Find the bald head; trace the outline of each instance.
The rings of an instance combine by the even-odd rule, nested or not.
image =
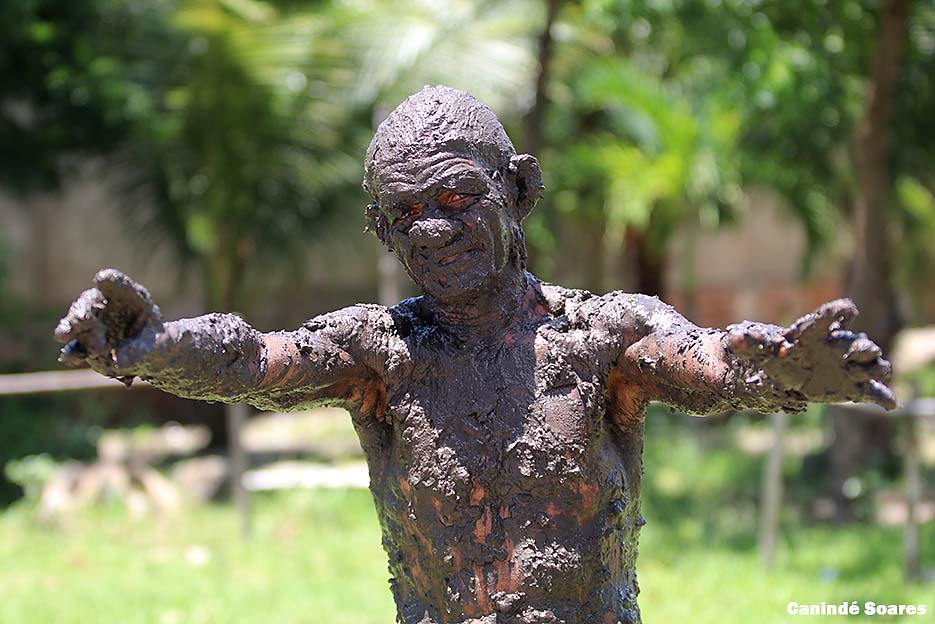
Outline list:
[[[399,105],[378,128],[366,154],[364,187],[374,200],[365,211],[368,228],[393,251],[422,291],[439,298],[460,296],[504,279],[500,273],[514,275],[525,268],[525,248],[521,222],[536,203],[542,189],[541,174],[535,157],[517,153],[495,113],[467,92],[441,86],[425,88]]]
[[[495,114],[488,107],[466,92],[442,86],[424,88],[401,103],[379,126],[366,154],[364,187],[373,196],[381,182],[381,173],[403,162],[413,163],[422,160],[428,165],[432,157],[440,153],[455,153],[471,157],[479,164],[492,170],[507,166],[515,152],[513,145]]]

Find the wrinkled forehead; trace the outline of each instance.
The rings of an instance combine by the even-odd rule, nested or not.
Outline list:
[[[368,189],[383,203],[391,203],[409,197],[420,197],[442,189],[450,190],[461,193],[483,194],[488,191],[492,182],[490,167],[473,156],[457,151],[440,150],[429,153],[402,153],[393,158],[376,159],[372,164],[368,177]]]

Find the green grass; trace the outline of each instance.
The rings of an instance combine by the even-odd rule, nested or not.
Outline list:
[[[377,522],[368,493],[361,491],[288,492],[257,499],[256,535],[250,542],[239,541],[233,510],[224,506],[198,507],[175,518],[131,520],[120,506],[81,513],[67,529],[37,527],[30,509],[21,504],[0,515],[0,623],[27,623],[252,623],[378,624],[393,622],[393,609]],[[902,582],[900,532],[872,527],[798,527],[782,548],[773,572],[763,571],[752,548],[736,543],[720,544],[705,535],[705,519],[688,517],[669,522],[653,518],[653,510],[646,508],[650,523],[644,530],[639,565],[644,619],[650,624],[808,622],[826,619],[787,616],[786,602],[839,602],[847,600],[924,604],[935,614],[933,587]],[[935,532],[930,525],[925,532],[928,562],[932,562]],[[905,621],[932,622],[930,615]],[[872,622],[896,621],[877,616]]]
[[[198,507],[174,519],[131,521],[120,507],[84,512],[65,531],[35,527],[29,510],[20,506],[0,515],[0,623],[139,623],[258,622],[334,624],[381,624],[392,621],[393,610],[378,527],[369,494],[364,491],[316,491],[261,498],[257,501],[255,539],[245,543],[239,539],[232,509],[222,506]],[[207,562],[197,559],[207,552]]]
[[[787,602],[793,601],[803,604],[835,603],[857,600],[862,609],[865,601],[889,604],[926,604],[929,615],[901,620],[935,622],[935,586],[918,583],[908,584],[903,581],[901,562],[902,544],[900,531],[868,526],[834,527],[799,527],[779,552],[777,561],[771,571],[764,570],[753,548],[724,547],[704,544],[702,522],[692,519],[677,529],[647,526],[644,531],[638,568],[642,591],[640,601],[645,621],[654,624],[750,622],[762,623],[837,621],[833,616],[817,617],[791,616],[786,613]],[[897,617],[867,616],[844,618],[849,622],[893,622]],[[925,533],[929,543],[927,558],[932,561],[935,532],[930,525]]]
[[[38,527],[31,506],[22,502],[0,513],[0,623],[241,624],[388,624],[395,619],[379,529],[369,492],[359,491],[293,491],[255,497],[255,538],[241,541],[232,509],[223,505],[194,506],[173,518],[133,520],[120,505],[78,513],[66,528]],[[773,570],[765,571],[755,552],[756,504],[763,458],[741,453],[730,441],[735,424],[714,428],[702,446],[681,419],[660,414],[648,425],[643,493],[645,518],[638,565],[644,621],[648,624],[758,624],[812,622],[935,622],[935,585],[903,581],[901,530],[859,523],[843,526],[805,523],[803,509],[822,488],[820,472],[807,472],[801,459],[789,456],[786,467],[787,502],[783,517],[783,530]],[[927,605],[928,615],[920,617],[793,617],[786,612],[788,602],[838,604],[845,601]],[[923,565],[935,568],[935,522],[922,529]],[[354,436],[346,422],[335,436],[341,440]]]

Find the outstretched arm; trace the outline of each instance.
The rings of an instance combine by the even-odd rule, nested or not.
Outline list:
[[[379,407],[378,356],[366,349],[368,308],[353,307],[311,320],[297,331],[262,334],[234,314],[210,314],[195,318],[164,322],[146,289],[121,273],[107,269],[95,275],[96,287],[86,291],[78,298],[56,328],[56,338],[65,344],[61,360],[70,364],[86,362],[97,372],[129,383],[137,376],[170,393],[189,398],[227,402],[247,402],[263,409],[289,409],[317,404],[355,405],[374,413]]]
[[[731,326],[724,330],[701,328],[692,324],[671,307],[652,297],[630,295],[617,299],[618,317],[625,319],[626,335],[617,364],[619,370],[639,387],[647,400],[657,400],[687,412],[709,413],[731,409],[752,409],[765,412],[780,410],[794,412],[804,410],[807,402],[863,401],[876,403],[892,410],[897,402],[886,384],[891,368],[877,346],[864,335],[848,331],[845,325],[858,314],[853,302],[843,299],[830,302],[786,328],[768,324],[747,322]]]

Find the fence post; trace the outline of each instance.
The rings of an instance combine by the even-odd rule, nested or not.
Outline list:
[[[244,475],[248,466],[248,460],[243,439],[243,431],[248,415],[248,406],[244,403],[237,403],[225,406],[225,413],[228,437],[228,453],[230,465],[230,475],[231,495],[235,507],[242,536],[248,538],[252,533],[251,500],[244,484]]]
[[[910,402],[905,418],[906,444],[904,463],[906,495],[906,519],[904,529],[905,574],[908,580],[918,579],[921,575],[919,544],[919,532],[917,508],[921,496],[920,477],[920,469],[918,453],[917,425],[915,415],[911,410],[913,406]]]
[[[773,442],[766,459],[763,472],[759,527],[758,546],[761,559],[768,568],[773,562],[783,498],[783,483],[782,474],[784,455],[783,442],[788,419],[788,415],[784,412],[777,412],[770,415]]]

